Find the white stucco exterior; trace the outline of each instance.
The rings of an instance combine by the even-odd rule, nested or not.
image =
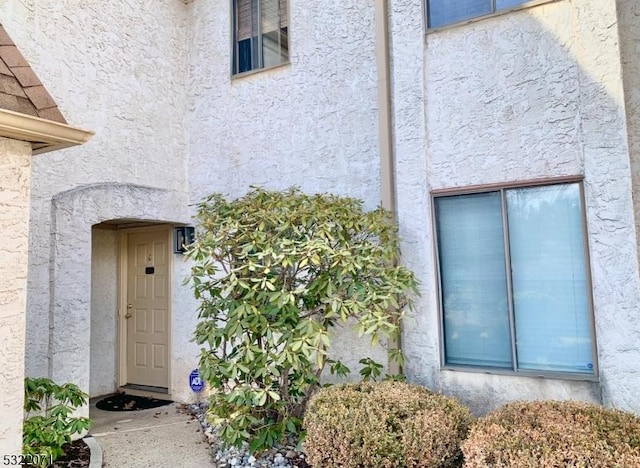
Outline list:
[[[39,322],[41,326],[28,328],[27,372],[34,377],[50,373],[49,319],[53,301],[49,287],[52,226],[51,201],[55,195],[82,185],[100,183],[136,184],[182,191],[186,184],[184,119],[185,53],[186,7],[182,2],[171,0],[131,4],[124,2],[90,2],[30,0],[26,2],[1,2],[0,15],[4,26],[43,82],[68,120],[96,130],[96,135],[86,147],[34,158],[30,246],[30,265],[28,299],[28,322]],[[80,274],[90,278],[90,256],[81,262],[86,267]]]
[[[192,200],[198,200],[215,190],[234,196],[243,195],[251,184],[273,189],[281,189],[296,185],[309,192],[330,192],[362,198],[370,209],[379,203],[379,170],[377,134],[374,8],[370,2],[348,0],[327,5],[313,2],[290,2],[289,14],[290,18],[290,64],[275,69],[239,78],[230,77],[230,2],[221,2],[214,8],[207,2],[193,2],[190,10],[188,103],[187,126],[189,142],[189,185]]]
[[[113,343],[117,343],[119,321],[118,284],[118,261],[120,256],[119,243],[119,234],[114,226],[99,225],[93,228],[91,243],[92,250],[91,255],[91,322],[90,327],[92,331],[90,345],[90,380],[89,393],[94,396],[111,394],[118,383],[118,349]]]
[[[640,287],[637,238],[640,167],[640,75],[638,6],[631,0],[560,0],[425,34],[424,0],[389,0],[392,112],[398,221],[402,238],[402,261],[416,272],[422,286],[413,316],[405,325],[403,341],[408,379],[460,397],[480,413],[512,399],[554,398],[594,401],[640,413],[635,391],[640,383]],[[254,184],[275,190],[296,185],[309,192],[329,192],[361,198],[372,209],[381,201],[378,119],[375,8],[373,2],[290,2],[289,23],[290,64],[234,79],[230,75],[230,2],[164,0],[140,3],[33,0],[0,3],[0,18],[70,122],[80,122],[97,133],[88,145],[33,160],[29,257],[26,373],[77,383],[93,396],[113,392],[119,384],[120,262],[118,220],[125,227],[140,222],[167,225],[192,222],[193,204],[212,191],[240,197]],[[599,377],[588,381],[528,377],[442,370],[431,198],[431,191],[562,177],[577,176],[584,181]],[[193,399],[186,377],[197,364],[197,347],[190,341],[196,322],[196,304],[183,280],[190,269],[179,254],[172,257],[170,394],[179,401]],[[340,352],[354,357],[365,349],[347,337],[336,338]]]
[[[105,221],[127,218],[130,223],[137,221],[184,223],[190,220],[186,186],[186,138],[184,130],[185,109],[187,5],[171,0],[134,5],[123,2],[63,2],[39,1],[3,2],[0,6],[2,23],[47,87],[68,120],[96,130],[94,139],[85,150],[72,149],[33,159],[33,169],[29,252],[28,323],[39,324],[27,328],[26,374],[32,376],[50,375],[58,381],[73,381],[94,396],[116,391],[116,326],[117,278],[108,276],[116,272],[119,255],[111,241],[97,233],[92,263],[91,226]],[[176,346],[174,359],[190,361],[178,372],[186,373],[180,380],[182,388],[187,387],[186,375],[194,368],[196,351],[184,336],[185,346]],[[157,187],[164,195],[133,200],[137,192],[129,186]],[[80,191],[78,195],[70,195],[68,191],[96,184],[112,187],[113,198],[98,190]],[[173,278],[179,285],[183,276]],[[67,226],[70,232],[60,233]]]
[[[327,192],[363,199],[367,208],[374,209],[380,202],[378,140],[376,104],[377,89],[375,61],[375,11],[372,3],[358,0],[347,0],[328,7],[319,3],[290,2],[289,15],[291,27],[289,37],[291,63],[275,69],[237,78],[230,77],[230,2],[221,2],[216,9],[205,2],[193,2],[191,14],[188,96],[189,174],[190,198],[195,203],[214,190],[233,197],[241,196],[253,185],[278,190],[295,185],[308,192]],[[334,331],[331,348],[358,377],[359,358],[370,357],[386,364],[385,351],[379,347],[372,349],[367,339],[359,340],[350,330],[342,328]],[[217,40],[210,40],[212,30]]]
[[[512,399],[548,398],[599,401],[624,409],[640,411],[634,389],[640,384],[628,363],[640,361],[638,309],[638,271],[627,128],[617,32],[615,2],[560,1],[429,34],[424,42],[418,38],[420,1],[405,2],[393,12],[394,57],[413,55],[394,67],[399,222],[405,242],[403,259],[422,277],[422,296],[413,325],[407,325],[404,342],[408,360],[407,374],[416,381],[460,397],[478,411],[485,411]],[[584,176],[587,221],[600,375],[599,383],[440,371],[440,349],[436,293],[434,244],[429,192],[433,190],[515,182],[575,175]],[[420,133],[426,137],[415,143]]]
[[[618,0],[618,13],[621,59],[623,70],[625,104],[628,132],[628,140],[630,155],[633,187],[636,194],[640,183],[640,63],[638,59],[640,52],[640,23],[636,20],[640,15],[640,4],[631,0]],[[635,204],[636,236],[640,231],[640,201],[636,195]]]
[[[160,223],[183,223],[188,221],[186,195],[182,192],[135,185],[107,184],[86,185],[55,195],[52,205],[52,241],[54,254],[51,260],[51,292],[53,305],[50,310],[49,355],[52,378],[56,381],[75,381],[81,388],[90,389],[91,360],[86,359],[86,350],[90,349],[91,342],[92,320],[97,327],[92,330],[103,337],[94,336],[94,344],[106,351],[109,340],[113,350],[117,345],[117,337],[113,332],[113,311],[107,304],[120,301],[118,297],[113,297],[114,287],[105,308],[91,308],[92,296],[95,301],[98,293],[109,295],[109,289],[100,290],[99,285],[108,270],[100,272],[94,270],[98,281],[96,285],[91,285],[92,235],[92,226],[111,220],[125,220],[152,221]],[[173,347],[174,353],[170,358],[178,360],[184,352],[191,358],[197,350],[185,338],[184,343]],[[109,386],[109,369],[116,364],[108,364],[97,368],[98,374],[105,372],[103,381],[97,376],[94,381],[102,393]],[[96,325],[107,320],[110,324],[105,330]],[[98,239],[98,247],[105,242]],[[102,337],[103,343],[97,343]]]
[[[3,240],[0,249],[0,338],[1,381],[0,392],[0,454],[20,454],[22,445],[22,416],[24,396],[24,369],[26,290],[28,262],[28,242],[31,165],[31,144],[24,142],[0,137],[0,234]]]

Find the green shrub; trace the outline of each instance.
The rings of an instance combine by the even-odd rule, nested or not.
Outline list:
[[[305,452],[310,463],[314,466],[326,468],[392,468],[415,467],[448,467],[460,465],[460,446],[466,435],[471,421],[469,410],[452,398],[433,393],[424,388],[400,382],[386,381],[378,383],[363,382],[358,384],[337,385],[320,390],[311,400],[304,418],[304,427],[306,431]]]
[[[48,378],[27,378],[25,380],[25,400],[24,404],[25,416],[23,428],[23,455],[34,455],[33,460],[45,460],[41,455],[46,455],[47,460],[55,460],[64,454],[63,445],[71,442],[71,436],[89,429],[91,422],[88,418],[72,416],[74,410],[87,403],[87,395],[75,385],[70,383],[58,385]],[[47,466],[46,462],[41,466]]]
[[[472,428],[462,447],[465,459],[465,467],[590,467],[640,467],[640,418],[630,414],[584,403],[547,401],[543,402],[520,402],[508,404],[480,419]]]
[[[199,320],[194,340],[203,346],[199,365],[203,378],[214,392],[210,402],[210,420],[221,427],[220,438],[228,444],[239,445],[249,440],[251,451],[259,451],[287,438],[299,435],[301,419],[308,400],[319,386],[320,376],[325,367],[341,377],[351,372],[342,362],[329,359],[330,339],[329,330],[333,325],[354,323],[358,333],[369,337],[374,344],[381,338],[394,340],[399,332],[399,324],[408,301],[405,293],[415,289],[416,281],[410,270],[394,264],[398,243],[395,227],[384,210],[365,212],[361,201],[325,194],[307,195],[294,188],[284,192],[271,192],[257,189],[236,200],[228,201],[218,194],[212,196],[199,205],[197,237],[187,253],[193,264],[191,278],[196,298],[200,300]],[[366,380],[380,376],[382,366],[363,355],[361,374]],[[389,355],[401,363],[402,353],[392,351]]]

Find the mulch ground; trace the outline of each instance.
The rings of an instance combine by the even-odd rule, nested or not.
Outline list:
[[[135,411],[155,408],[169,404],[173,401],[125,394],[127,393],[117,393],[107,397],[97,402],[96,407],[101,410],[108,411]]]
[[[90,463],[90,449],[82,439],[80,439],[64,446],[63,447],[65,451],[65,455],[57,460],[52,467],[59,468],[81,468],[88,467]]]
[[[56,468],[85,468],[89,466],[90,462],[90,449],[82,439],[78,439],[70,444],[64,444],[63,447],[65,454],[56,461],[54,463],[51,467]],[[34,468],[33,465],[28,464],[26,465],[22,465],[28,468]]]

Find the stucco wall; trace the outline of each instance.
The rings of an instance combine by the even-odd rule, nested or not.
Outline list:
[[[172,311],[172,321],[171,338],[172,344],[171,377],[170,392],[175,401],[191,402],[196,401],[198,397],[191,389],[189,385],[189,375],[191,371],[198,367],[198,361],[200,350],[200,346],[191,341],[197,324],[197,304],[194,299],[190,286],[185,286],[184,281],[190,271],[190,265],[181,254],[175,254],[173,258]]]
[[[375,12],[373,2],[348,0],[340,2],[289,2],[289,40],[290,64],[274,69],[235,79],[230,76],[230,2],[219,2],[214,9],[209,2],[193,2],[191,13],[187,130],[189,141],[189,176],[191,199],[193,203],[213,192],[220,192],[234,197],[241,196],[253,185],[279,190],[296,184],[308,192],[329,192],[363,199],[367,208],[373,208],[380,204],[380,175],[377,114],[377,84],[375,46]],[[357,374],[359,358],[368,356],[386,364],[386,356],[382,348],[370,349],[369,340],[358,340],[350,331],[336,330],[332,343],[335,352]]]
[[[57,195],[53,200],[52,215],[53,219],[52,232],[51,284],[52,306],[49,312],[49,343],[50,375],[56,382],[73,382],[86,392],[90,390],[90,360],[86,358],[91,342],[91,298],[92,226],[108,220],[117,219],[174,223],[188,222],[186,193],[150,187],[122,184],[96,184],[74,189]],[[175,347],[179,352],[194,353],[188,346]]]
[[[419,275],[422,293],[413,318],[406,324],[403,342],[408,358],[406,369],[410,379],[461,397],[480,412],[515,397],[578,398],[640,411],[634,391],[640,386],[640,374],[630,372],[627,364],[640,362],[637,249],[628,145],[632,148],[633,174],[637,176],[636,65],[637,31],[629,29],[636,6],[629,0],[619,0],[621,31],[618,35],[616,0],[561,0],[424,36],[423,0],[392,0],[391,5],[393,116],[403,261]],[[377,119],[374,8],[372,2],[290,3],[290,65],[236,79],[230,78],[230,2],[183,2],[172,0],[145,3],[27,0],[0,3],[2,22],[57,101],[68,120],[96,130],[96,135],[87,146],[34,159],[28,310],[29,326],[27,368],[32,374],[46,374],[90,388],[88,364],[80,358],[89,345],[91,225],[112,218],[189,222],[190,205],[213,191],[240,196],[252,185],[279,188],[297,185],[310,192],[326,191],[362,198],[369,209],[380,201]],[[601,382],[591,383],[440,371],[438,326],[430,190],[562,176],[584,175]],[[190,399],[186,377],[195,364],[195,348],[189,343],[195,320],[195,301],[181,283],[189,268],[174,257],[172,392],[177,399]],[[337,342],[354,355],[364,350],[343,337]],[[623,94],[620,47],[627,72]]]
[[[623,75],[628,133],[628,139],[630,151],[636,222],[636,234],[640,233],[640,20],[640,3],[633,0],[617,0],[618,11],[621,59],[623,70]]]
[[[26,295],[28,258],[28,229],[31,152],[31,145],[24,142],[0,138],[0,216],[0,234],[2,241],[0,248],[0,363],[0,415],[0,454],[21,454],[22,436],[24,359],[25,341]]]
[[[401,59],[394,61],[394,84],[399,206],[404,261],[420,274],[422,294],[413,322],[407,325],[403,342],[408,356],[407,370],[410,379],[461,397],[480,412],[517,398],[572,398],[593,401],[602,401],[613,406],[640,411],[634,390],[640,383],[624,363],[640,362],[639,327],[637,309],[639,295],[631,185],[614,1],[560,1],[429,34],[424,41],[417,39],[423,26],[414,19],[421,14],[420,0],[395,1],[392,14],[393,54]],[[601,388],[595,383],[439,371],[440,360],[434,258],[429,190],[554,177],[566,175],[584,175],[598,346]],[[414,148],[423,139],[427,147]]]
[[[118,286],[119,233],[114,229],[99,226],[92,229],[91,258],[91,300],[90,379],[89,394],[93,396],[104,395],[114,392],[117,387],[117,368]]]
[[[34,158],[33,163],[29,282],[28,293],[28,322],[40,325],[28,327],[27,368],[31,374],[45,375],[48,371],[50,289],[51,198],[59,193],[84,184],[111,182],[139,184],[177,190],[186,186],[185,143],[183,120],[185,111],[186,41],[187,4],[174,0],[155,0],[151,2],[51,0],[0,1],[0,17],[4,26],[56,101],[65,117],[71,124],[94,130],[96,134],[87,145]],[[90,275],[88,263],[82,273]]]
[[[35,197],[47,196],[81,184],[113,182],[153,185],[174,189],[183,187],[185,182],[183,125],[186,54],[185,32],[188,7],[182,1],[164,0],[129,2],[124,0],[80,2],[76,0],[26,0],[22,2],[0,2],[0,15],[3,25],[45,85],[69,122],[93,130],[96,134],[87,145],[50,155],[45,163],[34,162]]]
[[[237,196],[245,193],[252,184],[276,189],[297,185],[310,192],[327,191],[361,197],[370,208],[376,206],[380,201],[377,129],[374,7],[372,2],[347,0],[340,2],[290,2],[289,52],[291,64],[236,79],[230,77],[230,2],[218,2],[213,8],[210,2],[194,2],[191,6],[188,97],[189,170],[191,193],[194,201],[214,191]]]

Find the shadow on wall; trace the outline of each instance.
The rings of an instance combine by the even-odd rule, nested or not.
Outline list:
[[[403,341],[408,357],[407,371],[413,380],[459,397],[479,414],[510,400],[540,398],[593,400],[640,412],[634,392],[640,381],[625,370],[627,362],[640,362],[639,330],[634,316],[640,296],[638,281],[637,242],[634,213],[640,214],[640,202],[632,196],[638,189],[639,175],[640,120],[636,107],[640,100],[640,79],[638,55],[640,40],[639,6],[628,0],[618,0],[618,12],[614,2],[555,2],[428,34],[424,54],[425,71],[423,85],[427,142],[426,154],[408,162],[399,151],[398,175],[401,230],[409,248],[403,247],[405,262],[423,277],[423,295],[418,310],[428,311],[427,315],[416,317],[416,326],[406,329]],[[438,310],[431,278],[436,268],[433,256],[428,262],[410,251],[421,245],[433,245],[433,230],[429,219],[415,221],[415,212],[429,212],[429,207],[402,198],[411,196],[408,184],[426,161],[428,190],[457,189],[471,186],[556,178],[562,176],[584,176],[585,195],[596,334],[600,371],[599,382],[591,382],[434,370],[434,363],[440,362]],[[396,128],[411,124],[403,120],[415,104],[401,101],[396,104]],[[617,23],[619,14],[620,40],[624,75],[616,52],[619,36],[610,26]],[[396,70],[396,87],[402,87],[405,72]]]

